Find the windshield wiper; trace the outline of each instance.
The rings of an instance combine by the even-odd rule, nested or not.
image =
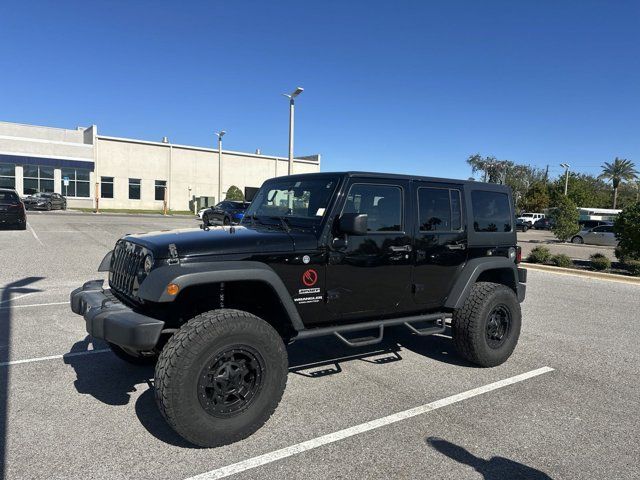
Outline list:
[[[279,216],[270,216],[269,219],[279,220],[284,231],[288,233],[291,231],[291,228],[288,221],[285,217]]]

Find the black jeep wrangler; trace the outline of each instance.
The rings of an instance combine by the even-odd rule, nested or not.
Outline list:
[[[462,358],[486,368],[506,362],[517,344],[521,325],[520,303],[525,297],[526,270],[517,267],[520,258],[511,193],[507,187],[485,183],[373,173],[350,172],[295,175],[266,180],[239,225],[128,235],[119,240],[102,262],[99,271],[109,271],[109,288],[103,288],[103,280],[89,281],[71,294],[71,309],[84,317],[89,335],[107,341],[117,356],[132,363],[155,363],[155,388],[157,404],[169,424],[188,441],[201,446],[217,446],[240,440],[260,428],[273,413],[284,391],[288,369],[286,343],[332,334],[352,348],[382,342],[385,327],[403,325],[416,335],[443,333],[450,318],[453,340]]]

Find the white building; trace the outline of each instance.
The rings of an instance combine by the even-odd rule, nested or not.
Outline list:
[[[219,171],[218,150],[209,148],[98,135],[96,125],[74,130],[0,122],[0,187],[13,187],[22,195],[38,191],[52,191],[67,196],[69,207],[94,208],[97,200],[101,209],[133,209],[162,210],[166,190],[168,208],[172,210],[188,210],[193,197],[214,197],[218,202]],[[259,187],[265,179],[288,174],[288,159],[281,157],[222,150],[220,191],[224,200],[226,191],[233,184],[242,190]],[[320,171],[320,155],[294,159],[293,174]]]

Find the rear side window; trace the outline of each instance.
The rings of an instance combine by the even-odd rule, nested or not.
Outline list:
[[[11,192],[0,192],[0,202],[5,203],[19,203],[19,198],[15,193]]]
[[[510,232],[512,229],[512,216],[509,202],[509,198],[507,194],[498,192],[482,191],[476,190],[471,193],[474,227],[475,232]]]
[[[418,210],[420,231],[427,231],[431,232],[460,230],[461,226],[460,192],[457,190],[452,190],[444,188],[418,188]]]

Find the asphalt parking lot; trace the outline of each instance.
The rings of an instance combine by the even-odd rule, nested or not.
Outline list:
[[[391,333],[382,345],[351,350],[332,340],[295,343],[289,347],[290,373],[284,398],[271,420],[248,440],[217,449],[199,449],[185,443],[163,421],[155,406],[152,391],[153,369],[124,364],[99,343],[87,338],[83,320],[69,311],[68,292],[88,280],[102,277],[96,266],[118,237],[127,232],[197,226],[196,220],[188,217],[115,216],[50,212],[30,215],[27,231],[0,231],[0,473],[11,479],[86,478],[186,479],[190,478],[279,479],[285,478],[450,479],[638,478],[640,451],[640,332],[638,311],[640,286],[533,271],[529,272],[527,299],[523,306],[523,329],[517,351],[505,365],[490,369],[479,369],[459,360],[447,335],[417,338],[400,329]]]

